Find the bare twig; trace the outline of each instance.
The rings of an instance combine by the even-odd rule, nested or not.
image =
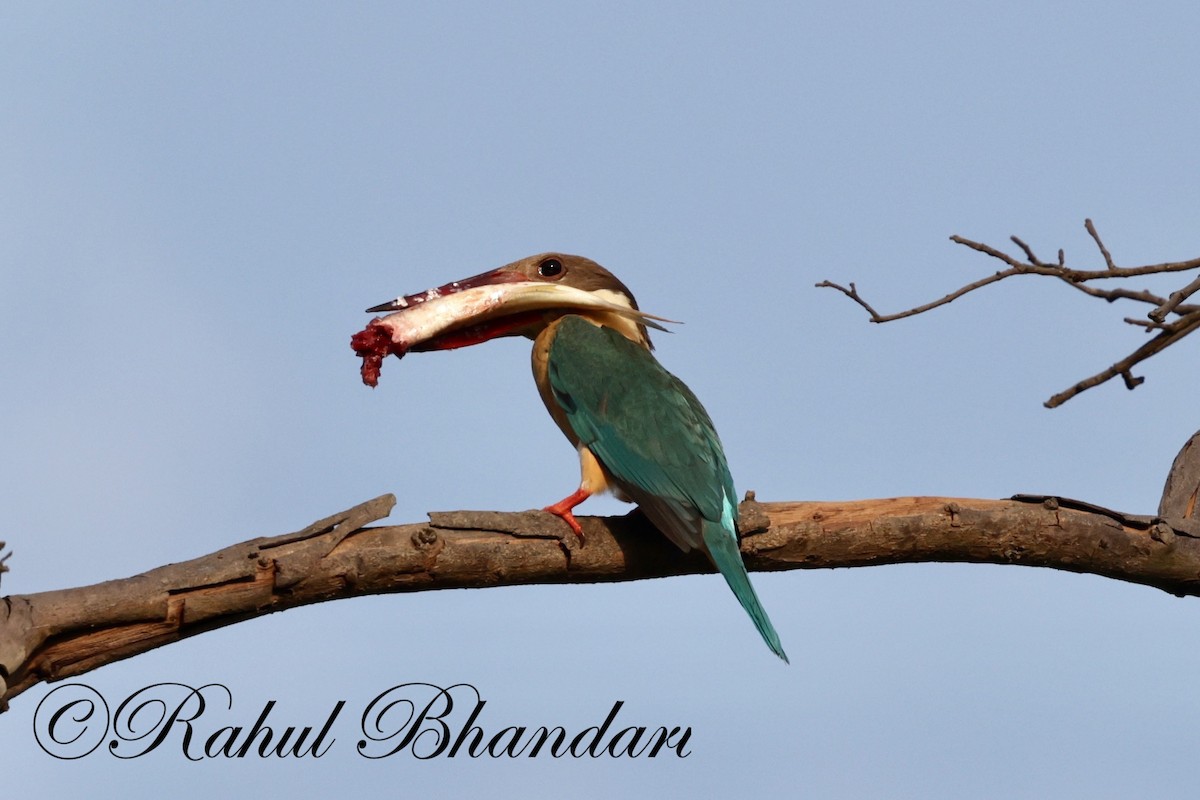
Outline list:
[[[1154,305],[1158,305],[1165,302],[1165,299],[1146,290],[1140,290],[1136,291],[1123,288],[1100,289],[1082,282],[1077,282],[1064,278],[1064,283],[1090,296],[1103,299],[1110,303],[1123,299],[1127,299]],[[1180,310],[1180,313],[1184,313],[1186,308]],[[1186,307],[1196,309],[1200,307]]]
[[[1148,313],[1148,317],[1152,320],[1159,323],[1163,322],[1168,314],[1180,308],[1181,303],[1200,289],[1200,276],[1182,289],[1172,293],[1167,300]]]
[[[1200,258],[1176,262],[1166,262],[1158,264],[1125,268],[1115,266],[1101,270],[1088,270],[1074,269],[1037,262],[1022,262],[1005,253],[987,245],[953,234],[949,240],[1000,260],[1013,268],[1012,274],[1028,273],[1054,276],[1077,282],[1102,279],[1125,278],[1185,271],[1200,267]]]
[[[829,281],[823,281],[815,285],[819,288],[833,288],[843,293],[868,311],[871,316],[871,321],[877,323],[883,323],[917,315],[949,303],[958,298],[970,292],[996,282],[1014,273],[1012,269],[992,275],[963,287],[939,299],[923,305],[897,313],[884,315],[877,312],[858,294],[854,283],[850,283],[848,289]]]
[[[1137,349],[1133,353],[1104,370],[1077,383],[1068,389],[1053,396],[1043,404],[1048,408],[1055,408],[1085,390],[1101,384],[1119,375],[1123,377],[1126,387],[1132,390],[1145,381],[1143,377],[1132,377],[1131,370],[1134,366],[1156,354],[1189,334],[1200,325],[1200,314],[1186,317],[1164,327],[1160,333]]]
[[[1034,253],[1029,245],[1015,235],[1010,238],[1025,254],[1030,264],[1034,266],[1046,266]]]
[[[1033,274],[1054,277],[1085,294],[1111,303],[1120,300],[1129,300],[1154,306],[1145,320],[1128,317],[1124,321],[1157,335],[1125,358],[1049,399],[1044,405],[1053,408],[1087,389],[1120,376],[1128,389],[1132,389],[1144,382],[1144,377],[1135,377],[1131,371],[1133,367],[1200,328],[1200,306],[1183,302],[1200,291],[1200,276],[1165,298],[1146,289],[1136,290],[1123,287],[1099,288],[1089,282],[1187,271],[1200,268],[1200,259],[1130,267],[1117,267],[1091,219],[1086,219],[1085,228],[1095,243],[1104,261],[1104,269],[1078,269],[1067,267],[1064,250],[1058,249],[1056,265],[1042,261],[1027,242],[1014,235],[1010,240],[1024,253],[1024,261],[989,245],[956,235],[950,237],[951,241],[1000,261],[1006,267],[991,275],[968,284],[931,302],[892,314],[880,314],[860,296],[854,283],[847,289],[830,281],[820,282],[817,286],[837,289],[868,311],[872,322],[887,322],[917,315],[949,303],[964,295],[1014,275]],[[1169,323],[1164,321],[1173,313],[1177,318]]]
[[[815,285],[820,288],[832,288],[842,293],[865,309],[868,313],[872,322],[878,322],[889,321],[880,316],[858,293],[854,282],[849,282],[849,288],[828,281],[824,281]]]
[[[1085,227],[1088,233],[1091,235],[1103,257],[1109,271],[1117,271],[1118,269],[1113,260],[1110,253],[1103,243],[1091,219],[1085,219]]]
[[[1123,321],[1131,325],[1145,328],[1147,333],[1157,330],[1163,330],[1169,326],[1165,323],[1157,322],[1147,319],[1125,317]]]

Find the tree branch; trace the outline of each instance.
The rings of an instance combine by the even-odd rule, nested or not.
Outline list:
[[[1131,267],[1118,267],[1100,237],[1092,221],[1087,218],[1085,228],[1095,243],[1104,261],[1104,269],[1076,269],[1066,267],[1064,251],[1059,249],[1054,265],[1041,260],[1027,243],[1013,235],[1010,240],[1024,253],[1025,262],[991,246],[956,235],[950,237],[951,241],[1003,262],[1006,268],[962,287],[933,301],[896,313],[880,314],[860,296],[854,283],[847,288],[827,280],[815,285],[820,288],[832,288],[842,293],[867,311],[871,322],[884,323],[917,315],[950,303],[964,295],[1015,275],[1032,274],[1054,277],[1090,296],[1103,299],[1110,303],[1120,300],[1131,300],[1152,305],[1146,319],[1124,318],[1125,322],[1159,334],[1125,358],[1050,398],[1045,404],[1049,409],[1058,406],[1085,390],[1118,376],[1122,377],[1127,388],[1132,389],[1144,382],[1144,378],[1132,375],[1132,368],[1183,338],[1200,326],[1200,306],[1183,302],[1200,290],[1200,276],[1166,298],[1145,290],[1133,290],[1123,287],[1104,289],[1093,286],[1090,282],[1187,271],[1200,268],[1200,259]],[[1169,323],[1164,322],[1171,313],[1178,318]]]
[[[638,513],[612,518],[581,518],[588,542],[581,548],[560,519],[543,512],[433,512],[428,523],[364,528],[389,513],[395,501],[389,494],[318,522],[296,533],[247,541],[190,561],[164,566],[134,577],[83,587],[0,598],[0,704],[41,682],[61,680],[205,631],[297,606],[359,595],[522,584],[592,583],[713,572],[701,554],[681,554]],[[1191,521],[1126,515],[1075,501],[1036,497],[997,500],[914,497],[844,502],[757,503],[750,495],[741,505],[742,549],[750,570],[849,567],[925,561],[1013,564],[1056,568],[1144,584],[1181,596],[1200,594],[1200,538]],[[1176,478],[1177,492],[1192,491],[1188,479]],[[1175,467],[1180,476],[1190,475],[1191,463]]]

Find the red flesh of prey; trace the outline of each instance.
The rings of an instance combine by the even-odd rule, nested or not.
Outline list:
[[[371,387],[377,386],[383,360],[387,355],[394,354],[401,358],[405,351],[392,341],[390,329],[378,319],[374,319],[361,331],[351,337],[351,346],[357,355],[362,358],[361,375],[363,383]]]
[[[531,311],[503,317],[453,330],[429,340],[413,344],[406,348],[393,340],[392,329],[386,322],[387,317],[373,319],[365,328],[352,336],[351,347],[362,360],[361,374],[364,384],[373,387],[377,386],[384,358],[393,354],[400,358],[412,350],[417,352],[455,349],[480,343],[525,328],[543,317],[542,311]]]

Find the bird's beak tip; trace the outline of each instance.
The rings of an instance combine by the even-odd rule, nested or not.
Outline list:
[[[482,274],[443,285],[417,294],[402,296],[395,299],[366,309],[366,313],[377,313],[399,311],[445,295],[457,293],[464,290],[481,286],[518,282],[524,282],[524,278],[520,274],[504,268],[499,268]]]

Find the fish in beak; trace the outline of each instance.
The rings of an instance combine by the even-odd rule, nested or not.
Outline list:
[[[573,313],[595,317],[612,316],[631,320],[638,325],[665,330],[659,322],[671,321],[639,311],[635,304],[609,292],[594,291],[570,283],[561,267],[564,260],[578,257],[542,255],[419,293],[403,296],[367,309],[368,313],[392,312],[374,319],[351,339],[351,346],[362,359],[361,373],[364,384],[376,387],[383,360],[388,355],[403,357],[406,353],[459,348],[506,336],[521,335],[532,337],[556,317]],[[560,271],[547,275],[547,264],[559,265]]]

